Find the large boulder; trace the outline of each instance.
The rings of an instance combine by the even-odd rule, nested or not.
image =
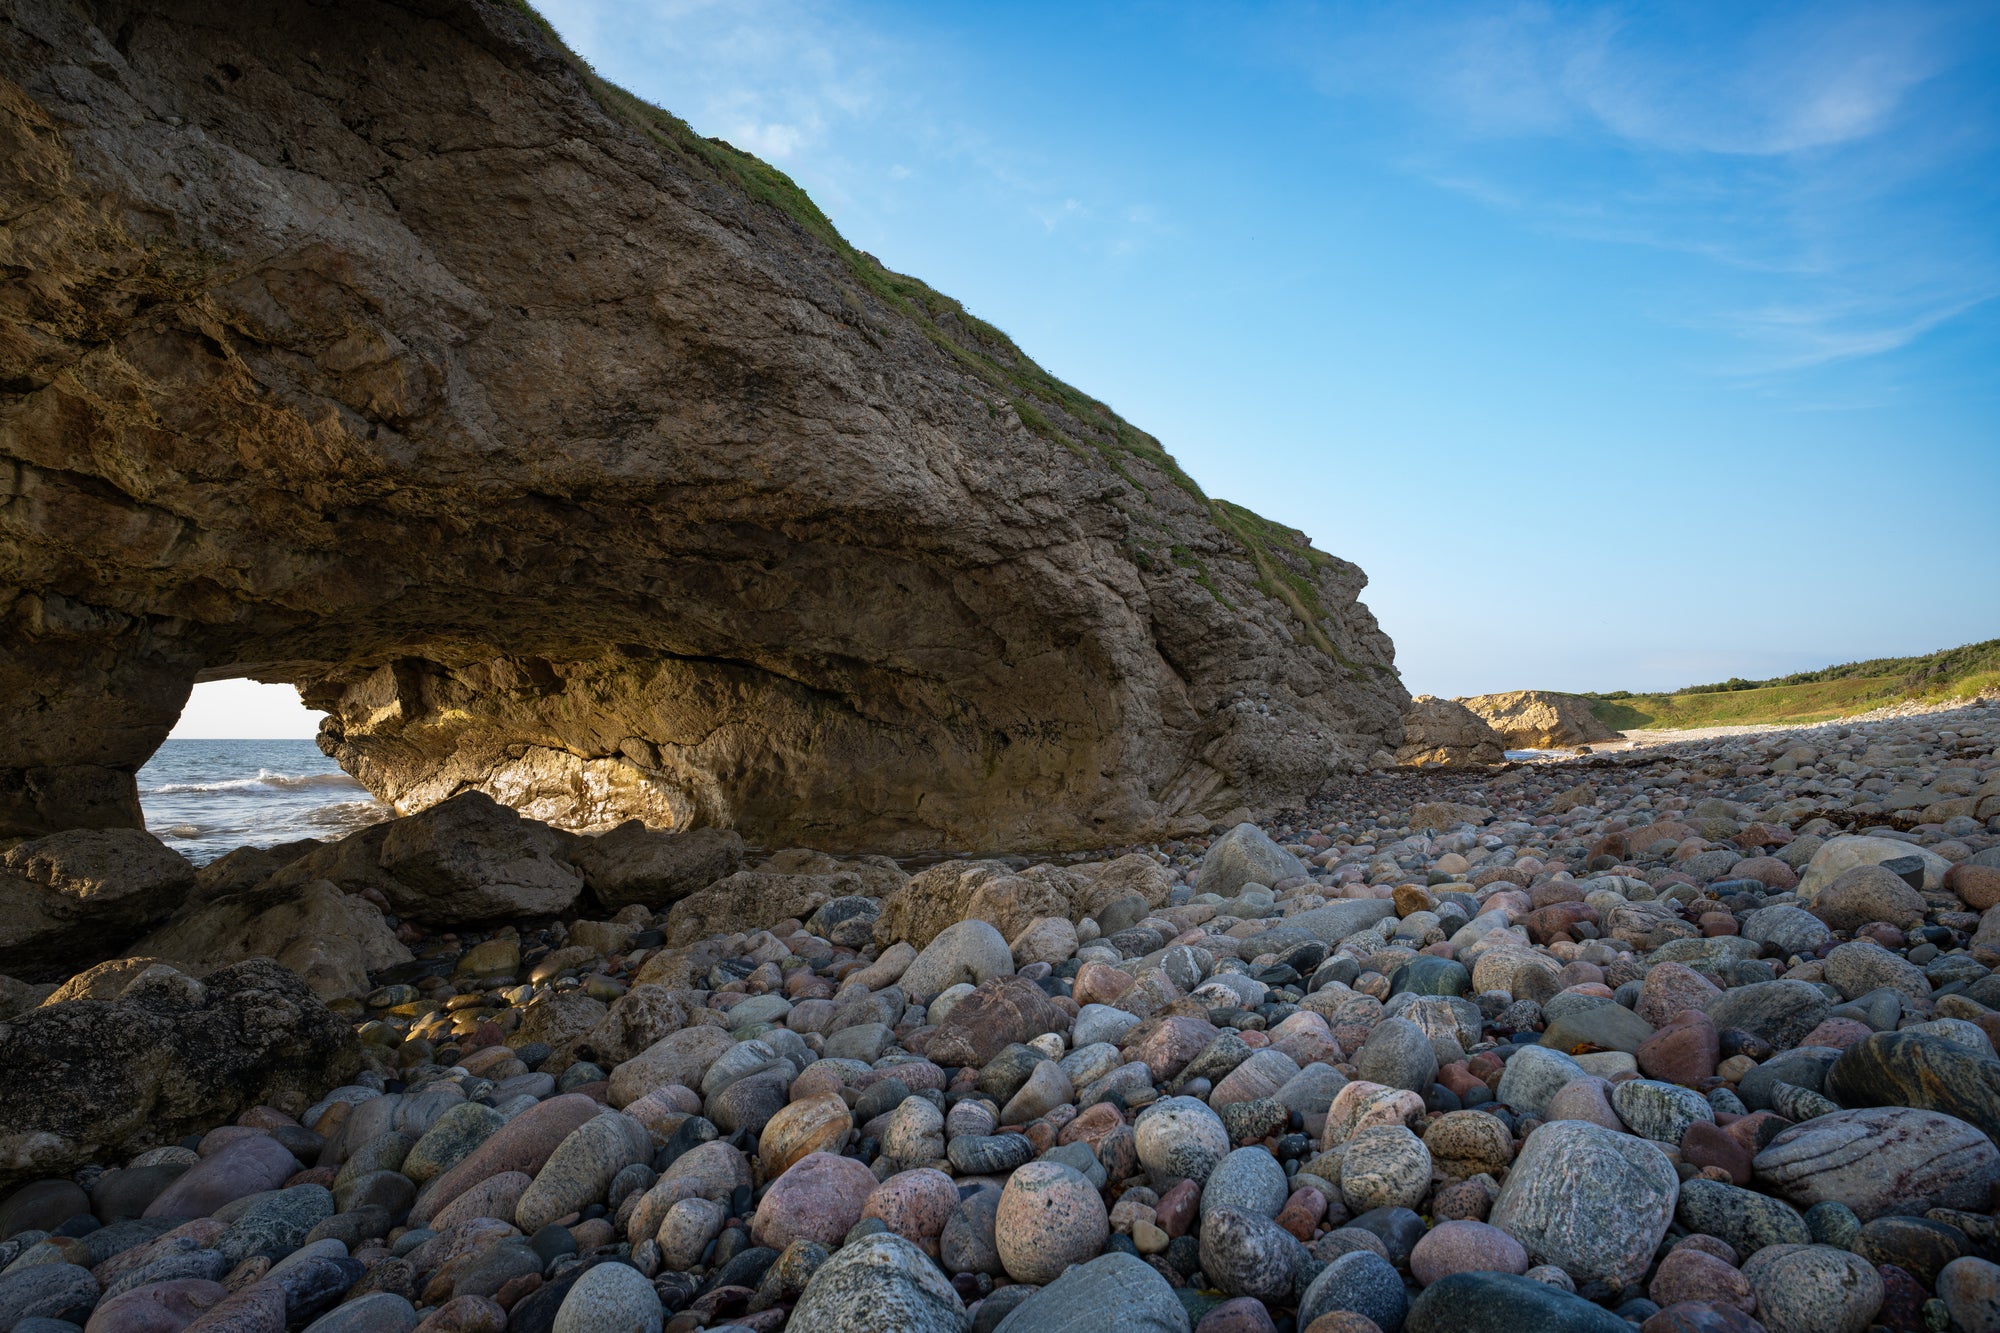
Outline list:
[[[1307,876],[1308,868],[1298,857],[1282,848],[1254,823],[1239,823],[1210,845],[1201,864],[1196,884],[1198,892],[1233,897],[1248,883],[1258,883],[1268,887],[1282,880]]]
[[[1922,888],[1929,890],[1940,889],[1951,863],[1927,849],[1895,839],[1857,835],[1841,835],[1826,840],[1813,854],[1800,877],[1796,891],[1803,902],[1811,903],[1845,873],[1859,866],[1874,865],[1913,856],[1923,863]]]
[[[138,829],[75,829],[19,843],[0,856],[0,972],[22,979],[61,979],[114,953],[179,906],[196,885],[194,866],[150,834]]]
[[[1456,699],[1499,735],[1506,749],[1542,749],[1563,748],[1621,739],[1620,735],[1595,716],[1589,700],[1579,696],[1539,690],[1520,690]]]
[[[524,6],[455,0],[354,13],[313,0],[177,5],[37,3],[34,21],[0,28],[10,265],[33,276],[9,308],[5,625],[0,644],[0,836],[139,821],[133,778],[201,675],[290,680],[329,716],[320,743],[377,794],[410,813],[472,787],[562,828],[738,826],[753,843],[903,851],[1103,846],[1152,839],[1198,810],[1294,806],[1395,739],[1403,701],[1389,642],[1358,599],[1365,576],[1296,533],[1201,493],[1156,439],[1040,369],[998,330],[850,246],[781,172],[599,83]]]
[[[650,829],[641,820],[629,820],[604,833],[578,839],[570,851],[570,859],[580,869],[592,898],[609,911],[635,903],[654,909],[662,908],[738,871],[742,866],[744,845],[741,836],[731,829],[697,829],[679,833]]]
[[[874,938],[883,947],[904,940],[922,949],[949,926],[965,920],[979,920],[995,926],[1003,938],[1012,938],[1035,919],[1054,916],[1071,917],[1078,897],[1088,889],[1086,879],[1068,870],[1039,865],[1019,874],[994,861],[946,861],[923,870],[883,900],[882,911],[876,920]]]
[[[1403,717],[1403,741],[1393,754],[1397,765],[1440,765],[1451,767],[1496,764],[1504,759],[1504,741],[1485,721],[1461,703],[1424,694],[1413,699]]]
[[[339,1084],[358,1068],[359,1054],[351,1025],[327,1009],[299,978],[270,960],[256,959],[220,968],[199,981],[161,966],[130,983],[116,1001],[80,1000],[40,1007],[0,1024],[0,1065],[10,1073],[0,1084],[0,1190],[22,1179],[66,1173],[88,1162],[118,1159],[230,1121],[245,1108],[265,1103],[296,1115],[328,1088]]]
[[[859,876],[846,872],[829,875],[776,874],[757,871],[740,871],[676,902],[669,911],[665,942],[672,946],[686,945],[712,935],[771,927],[787,918],[806,919],[831,899],[858,894],[863,886]]]
[[[387,925],[379,909],[360,895],[345,893],[330,881],[317,879],[294,896],[289,892],[253,891],[191,909],[135,944],[134,953],[169,960],[195,976],[205,975],[216,967],[254,957],[270,957],[301,977],[320,998],[359,997],[370,989],[368,974],[410,961],[412,956]]]
[[[563,912],[575,902],[583,883],[575,867],[562,858],[571,839],[544,824],[523,817],[479,791],[467,791],[422,812],[390,823],[380,842],[379,867],[389,877],[385,891],[392,906],[401,916],[442,925],[460,925]]]

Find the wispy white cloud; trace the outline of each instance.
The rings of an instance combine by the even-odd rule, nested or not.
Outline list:
[[[1583,240],[1680,252],[1733,271],[1740,285],[1762,288],[1752,298],[1688,310],[1693,294],[1666,303],[1670,321],[1724,333],[1743,349],[1731,373],[1774,374],[1895,352],[2000,292],[2000,243],[1980,207],[1942,199],[1936,186],[1991,151],[1992,126],[1969,134],[1964,116],[1932,94],[1963,56],[1967,28],[1992,27],[1993,11],[1946,3],[1778,5],[1753,9],[1573,7],[1503,1],[1474,7],[1417,5],[1295,16],[1284,43],[1327,94],[1391,100],[1409,106],[1416,129],[1397,163],[1410,174],[1544,231]]]

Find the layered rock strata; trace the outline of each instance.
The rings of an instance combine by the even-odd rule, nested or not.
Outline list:
[[[0,834],[139,822],[132,773],[164,737],[195,680],[236,676],[291,682],[327,713],[326,751],[406,813],[472,787],[564,827],[734,825],[755,841],[888,850],[1088,845],[1165,830],[1194,812],[1294,804],[1397,740],[1403,692],[1353,566],[1193,487],[1156,441],[1032,364],[999,332],[850,247],[779,173],[594,80],[520,8],[485,0],[340,5],[27,1],[0,19],[0,247],[8,314],[0,329],[0,698],[15,722],[0,739]]]

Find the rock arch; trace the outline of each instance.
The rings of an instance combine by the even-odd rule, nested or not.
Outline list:
[[[754,838],[872,849],[1100,845],[1237,803],[1288,804],[1399,739],[1403,692],[1353,566],[1194,488],[1155,441],[1046,373],[951,301],[851,250],[787,179],[591,78],[528,14],[493,0],[342,4],[24,0],[0,31],[0,538],[1,835],[138,820],[131,774],[164,737],[195,679],[242,675],[291,683],[331,716],[321,744],[378,793],[413,809],[471,784],[571,826],[637,813],[658,821],[732,823]]]

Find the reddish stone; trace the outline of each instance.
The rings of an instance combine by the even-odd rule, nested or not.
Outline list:
[[[1874,1034],[1873,1030],[1864,1023],[1848,1018],[1829,1018],[1821,1023],[1797,1043],[1802,1046],[1827,1047],[1844,1050]]]
[[[1312,1241],[1319,1222],[1326,1216],[1328,1201],[1318,1189],[1308,1186],[1299,1189],[1292,1194],[1276,1218],[1277,1224],[1302,1242]]]
[[[1702,1010],[1709,1001],[1721,993],[1720,988],[1699,973],[1683,964],[1664,961],[1648,970],[1634,1012],[1656,1028],[1665,1026],[1678,1014],[1691,1010]]]
[[[1275,1333],[1275,1326],[1262,1302],[1253,1297],[1244,1296],[1225,1301],[1209,1310],[1196,1326],[1195,1333]]]
[[[1662,1308],[1685,1302],[1703,1302],[1714,1305],[1729,1305],[1748,1313],[1754,1312],[1756,1301],[1749,1282],[1735,1267],[1715,1256],[1691,1247],[1677,1247],[1660,1264],[1648,1288],[1649,1297]]]
[[[1956,894],[1971,909],[1982,912],[2000,903],[2000,868],[1976,865],[1966,861],[1950,867],[1944,878],[1944,887]]]
[[[1496,1089],[1500,1078],[1505,1070],[1505,1061],[1489,1052],[1472,1055],[1466,1062],[1467,1070],[1487,1085],[1491,1089]]]
[[[1680,1145],[1681,1156],[1688,1164],[1697,1168],[1716,1167],[1726,1172],[1733,1184],[1746,1187],[1751,1181],[1754,1153],[1727,1130],[1703,1121],[1696,1121],[1689,1125]]]
[[[1079,1006],[1095,1003],[1110,1004],[1128,992],[1134,984],[1134,978],[1128,973],[1103,963],[1091,962],[1081,965],[1072,984],[1072,993]]]
[[[1749,1315],[1731,1306],[1694,1302],[1685,1302],[1665,1308],[1648,1317],[1640,1327],[1640,1333],[1765,1333],[1764,1326]]]
[[[1885,1264],[1876,1266],[1884,1287],[1884,1300],[1873,1321],[1896,1333],[1924,1333],[1926,1326],[1921,1309],[1929,1293],[1914,1276],[1899,1266]]]
[[[1602,985],[1607,981],[1603,969],[1594,964],[1580,960],[1574,960],[1565,965],[1557,976],[1558,986],[1565,988],[1587,985]]]
[[[1177,1238],[1186,1233],[1197,1211],[1200,1191],[1199,1185],[1190,1180],[1183,1180],[1167,1191],[1155,1207],[1155,1223],[1171,1238]]]
[[[208,1216],[227,1203],[254,1193],[274,1189],[299,1170],[299,1162],[274,1139],[259,1131],[243,1130],[244,1135],[201,1160],[172,1182],[145,1211],[146,1218],[188,1218]]]
[[[958,1003],[931,1037],[927,1047],[928,1058],[940,1065],[983,1066],[1008,1045],[1068,1027],[1066,1019],[1035,982],[1014,975],[989,979]]]
[[[410,1226],[425,1226],[446,1205],[477,1183],[511,1170],[535,1176],[567,1135],[602,1111],[601,1100],[575,1092],[558,1096],[525,1110],[486,1139],[451,1170],[429,1183],[411,1213]]]
[[[1728,872],[1730,878],[1753,879],[1763,884],[1770,889],[1781,892],[1789,891],[1796,887],[1798,880],[1797,872],[1782,860],[1768,856],[1749,857],[1736,863]]]
[[[1872,922],[1855,931],[1856,940],[1871,939],[1886,949],[1893,951],[1901,951],[1907,942],[1904,932],[1895,926],[1885,922]]]
[[[1601,924],[1597,911],[1586,903],[1570,902],[1554,904],[1531,911],[1521,922],[1534,944],[1545,945],[1561,940],[1573,939],[1570,928],[1585,921],[1594,926]]]
[[[1462,1099],[1475,1087],[1487,1087],[1486,1083],[1473,1073],[1466,1062],[1458,1061],[1442,1067],[1438,1072],[1437,1081]]]
[[[933,1168],[920,1168],[892,1175],[871,1192],[862,1210],[862,1219],[877,1218],[891,1231],[923,1247],[927,1253],[934,1252],[938,1236],[959,1202],[958,1192],[950,1176]]]
[[[1219,1029],[1205,1019],[1180,1016],[1169,1016],[1157,1020],[1143,1037],[1127,1045],[1124,1052],[1126,1059],[1145,1063],[1154,1082],[1165,1082],[1176,1075],[1219,1034]]]
[[[1109,1103],[1100,1102],[1078,1113],[1059,1133],[1057,1141],[1061,1146],[1077,1142],[1087,1143],[1095,1152],[1105,1136],[1125,1124],[1123,1116],[1118,1109]]]
[[[1640,1044],[1636,1056],[1640,1069],[1650,1078],[1686,1085],[1714,1075],[1719,1055],[1719,1037],[1712,1021],[1703,1011],[1690,1009],[1683,1011]]]
[[[804,1239],[835,1247],[861,1218],[863,1210],[879,1183],[870,1168],[854,1159],[828,1153],[812,1153],[798,1161],[768,1188],[753,1217],[752,1234],[756,1242],[781,1251],[794,1240]]]
[[[1739,925],[1733,914],[1725,911],[1703,912],[1698,919],[1697,924],[1704,937],[1733,936],[1739,934]]]

